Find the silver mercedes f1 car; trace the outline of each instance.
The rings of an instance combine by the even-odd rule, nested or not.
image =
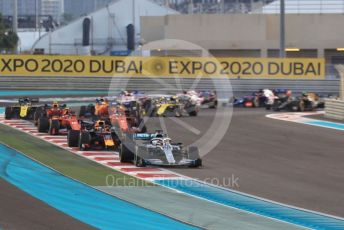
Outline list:
[[[180,143],[173,143],[169,137],[165,134],[160,131],[155,132],[157,133],[137,133],[133,135],[131,140],[122,141],[119,150],[119,157],[121,162],[133,162],[136,166],[140,167],[144,167],[148,165],[167,166],[181,166],[198,167],[202,166],[202,160],[200,157],[198,148],[194,146],[185,147]]]

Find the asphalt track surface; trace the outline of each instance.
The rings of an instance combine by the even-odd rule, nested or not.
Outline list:
[[[171,170],[191,177],[213,182],[220,185],[224,185],[233,189],[275,201],[303,208],[338,216],[344,217],[344,169],[343,165],[344,159],[344,136],[342,131],[335,130],[283,121],[276,120],[264,117],[267,112],[263,109],[255,109],[235,108],[230,127],[219,145],[210,153],[203,158],[204,167],[199,169],[185,168],[171,168]],[[182,128],[169,118],[164,118],[168,133],[176,142],[192,143],[198,136],[186,129]],[[214,116],[214,111],[204,108],[196,118],[186,117],[180,119],[197,128],[202,132],[206,131]],[[159,128],[161,120],[154,118],[148,120],[150,130]],[[229,178],[238,178],[236,183],[229,183]]]
[[[343,151],[344,147],[343,132],[324,128],[305,125],[265,118],[266,111],[262,109],[234,109],[231,125],[221,142],[213,151],[204,157],[204,167],[199,169],[183,168],[170,168],[177,172],[191,177],[222,182],[224,179],[228,186],[228,178],[238,178],[238,185],[230,188],[279,202],[343,217],[344,213],[344,169],[342,163],[344,159]],[[87,229],[88,226],[52,208],[38,200],[33,198],[4,181],[0,179],[0,228],[9,229],[24,229],[28,226],[38,229]],[[163,118],[170,136],[177,141],[189,143],[198,138],[198,136],[181,127],[169,118]],[[183,117],[181,120],[197,128],[202,132],[206,131],[214,116],[214,111],[210,109],[203,109],[197,117]],[[161,128],[159,118],[153,118],[148,120],[148,127],[150,131]]]
[[[89,226],[63,213],[36,199],[0,178],[0,229],[8,230],[17,229],[15,230],[28,229],[44,230],[47,229],[84,229],[94,229]]]

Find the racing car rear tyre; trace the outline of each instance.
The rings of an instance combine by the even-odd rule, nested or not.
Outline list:
[[[128,146],[130,146],[130,142],[123,142],[120,144],[119,153],[119,158],[121,163],[129,163],[133,162],[134,158],[134,154],[133,153]]]
[[[68,147],[78,147],[79,142],[80,132],[79,130],[69,130],[67,136]]]
[[[51,135],[57,135],[59,134],[60,124],[59,120],[51,120],[53,119],[50,120],[49,133]]]
[[[43,109],[42,107],[38,107],[34,113],[34,123],[36,127],[38,124],[39,117],[40,119],[43,115]]]
[[[193,111],[188,114],[191,116],[197,116],[197,112],[195,111]]]
[[[5,110],[5,119],[8,120],[12,118],[12,108],[10,107],[6,107]]]
[[[44,132],[44,133],[48,132],[49,128],[49,122],[48,118],[44,117],[40,117],[42,118],[39,118],[37,128],[39,133],[40,132]]]
[[[91,136],[89,132],[85,131],[83,132],[81,132],[80,135],[79,142],[79,146],[80,150],[87,150],[83,147],[86,145],[89,145],[91,142]]]
[[[199,151],[198,147],[194,146],[190,146],[188,150],[189,159],[190,159],[194,160],[194,164],[190,165],[190,167],[198,167],[202,166],[202,159],[200,158]]]
[[[85,107],[87,106],[81,106],[80,109],[79,113],[79,117],[84,117],[86,113],[87,108]]]

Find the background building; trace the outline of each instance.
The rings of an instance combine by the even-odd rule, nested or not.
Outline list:
[[[30,16],[34,21],[36,15],[51,15],[55,21],[60,22],[61,16],[64,11],[64,4],[63,0],[18,0],[18,19],[20,25],[20,20],[27,20]],[[0,11],[3,16],[8,17],[13,15],[13,0],[0,0]]]
[[[64,0],[64,13],[71,17],[73,19],[80,18],[78,17],[84,16],[101,8],[104,7],[114,1],[115,0]]]
[[[44,53],[55,54],[68,54],[105,55],[119,53],[127,54],[129,50],[133,50],[140,45],[141,29],[141,16],[160,16],[178,14],[178,12],[164,6],[161,6],[149,0],[118,0],[101,9],[80,18],[63,27],[58,28],[52,32],[46,34],[39,39],[33,46],[33,50],[44,50]],[[135,28],[128,34],[128,26]]]
[[[55,21],[59,22],[61,21],[61,17],[64,12],[64,1],[62,0],[41,0],[41,14],[44,15],[51,15]]]

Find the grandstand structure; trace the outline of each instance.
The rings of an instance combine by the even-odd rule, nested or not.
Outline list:
[[[183,14],[216,14],[239,13],[249,13],[258,8],[260,8],[265,5],[274,1],[272,0],[153,0],[158,4],[167,6]]]

